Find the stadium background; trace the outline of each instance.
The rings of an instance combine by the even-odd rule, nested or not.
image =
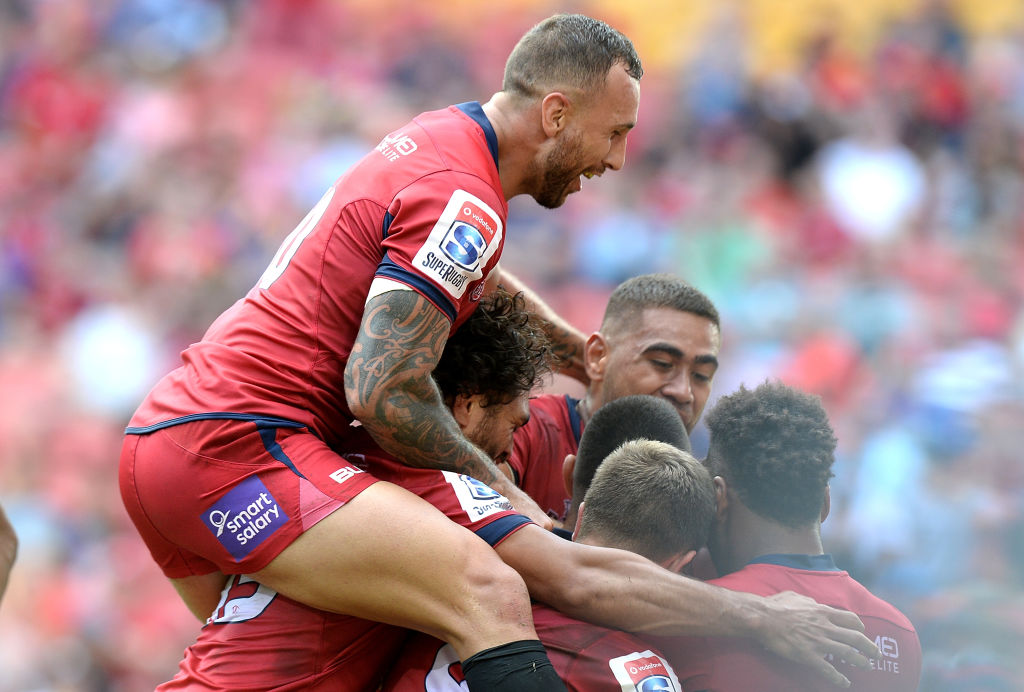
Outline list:
[[[115,476],[122,427],[141,396],[212,319],[256,280],[278,244],[339,172],[412,113],[496,92],[506,53],[524,30],[554,10],[582,10],[607,20],[633,37],[646,65],[640,118],[623,172],[590,182],[557,213],[514,199],[505,262],[582,329],[594,329],[610,288],[633,273],[676,271],[713,297],[722,312],[724,345],[716,395],[773,375],[823,396],[841,441],[826,545],[853,574],[911,615],[926,650],[923,690],[1024,690],[1024,463],[1024,301],[1024,12],[1019,1],[633,0],[556,4],[539,0],[426,3],[390,1],[0,0],[0,498],[21,537],[21,551],[0,616],[0,690],[142,690],[169,676],[197,627],[153,564],[122,511]],[[550,388],[572,391],[574,384],[556,379]]]

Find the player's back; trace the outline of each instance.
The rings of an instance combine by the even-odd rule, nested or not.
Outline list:
[[[871,661],[870,670],[859,669],[842,661],[832,661],[838,670],[852,680],[850,689],[860,692],[916,692],[919,683],[922,658],[919,638],[912,624],[899,610],[871,593],[844,571],[835,568],[830,556],[775,555],[766,556],[736,572],[711,582],[730,589],[768,596],[785,591],[793,591],[813,598],[820,603],[856,613],[865,624],[865,634],[876,642],[882,656]],[[710,638],[657,639],[651,640],[664,650],[687,692],[727,692],[735,690],[757,690],[761,692],[816,692],[827,686],[823,678],[812,670],[772,655],[750,639]]]

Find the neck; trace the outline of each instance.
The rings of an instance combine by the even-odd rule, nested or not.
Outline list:
[[[728,564],[720,566],[724,573],[738,570],[756,558],[768,554],[794,554],[819,555],[824,553],[820,535],[820,523],[816,521],[809,525],[793,529],[756,515],[740,503],[736,502],[730,505],[731,522],[728,541],[730,545]]]
[[[588,423],[595,408],[591,397],[589,393],[577,401],[576,408],[577,413],[584,425]]]
[[[528,118],[522,116],[535,106],[524,107],[514,102],[513,98],[504,92],[497,92],[482,107],[496,134],[498,145],[498,160],[499,178],[506,201],[527,191],[524,187],[525,176],[535,152],[531,134],[527,129]]]

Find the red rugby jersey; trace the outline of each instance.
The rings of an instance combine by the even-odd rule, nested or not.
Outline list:
[[[732,589],[766,596],[785,591],[793,591],[810,597],[820,603],[856,613],[864,623],[866,636],[875,640],[883,657],[873,661],[870,671],[856,668],[841,661],[833,665],[851,681],[850,690],[865,692],[917,692],[923,657],[919,638],[911,622],[895,607],[872,594],[846,572],[836,568],[830,555],[765,555],[738,571],[709,582]],[[829,686],[820,675],[808,668],[766,652],[758,643],[746,638],[650,638],[668,657],[687,692],[749,690],[764,692],[816,692]]]
[[[578,400],[570,396],[546,394],[530,399],[530,421],[514,432],[513,449],[509,463],[516,475],[517,484],[550,516],[559,521],[564,521],[571,499],[565,488],[562,472],[564,458],[569,454],[576,454],[584,425],[576,409]]]
[[[205,336],[182,353],[183,364],[160,381],[132,417],[128,433],[143,433],[152,427],[200,417],[276,417],[305,424],[332,446],[345,437],[352,416],[345,401],[343,374],[369,294],[382,291],[381,282],[397,282],[420,293],[447,315],[455,329],[473,310],[481,294],[485,278],[498,262],[503,243],[507,208],[497,170],[497,139],[479,104],[471,103],[422,114],[386,138],[333,185],[286,239],[256,286],[212,323]]]

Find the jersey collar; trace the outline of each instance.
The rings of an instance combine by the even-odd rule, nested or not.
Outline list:
[[[810,571],[842,571],[835,564],[831,554],[810,555],[802,554],[766,554],[753,559],[749,564],[768,564]]]
[[[493,158],[496,168],[498,167],[498,144],[496,134],[480,103],[476,101],[466,102],[456,105],[457,108],[477,123],[483,131],[491,154]]]

